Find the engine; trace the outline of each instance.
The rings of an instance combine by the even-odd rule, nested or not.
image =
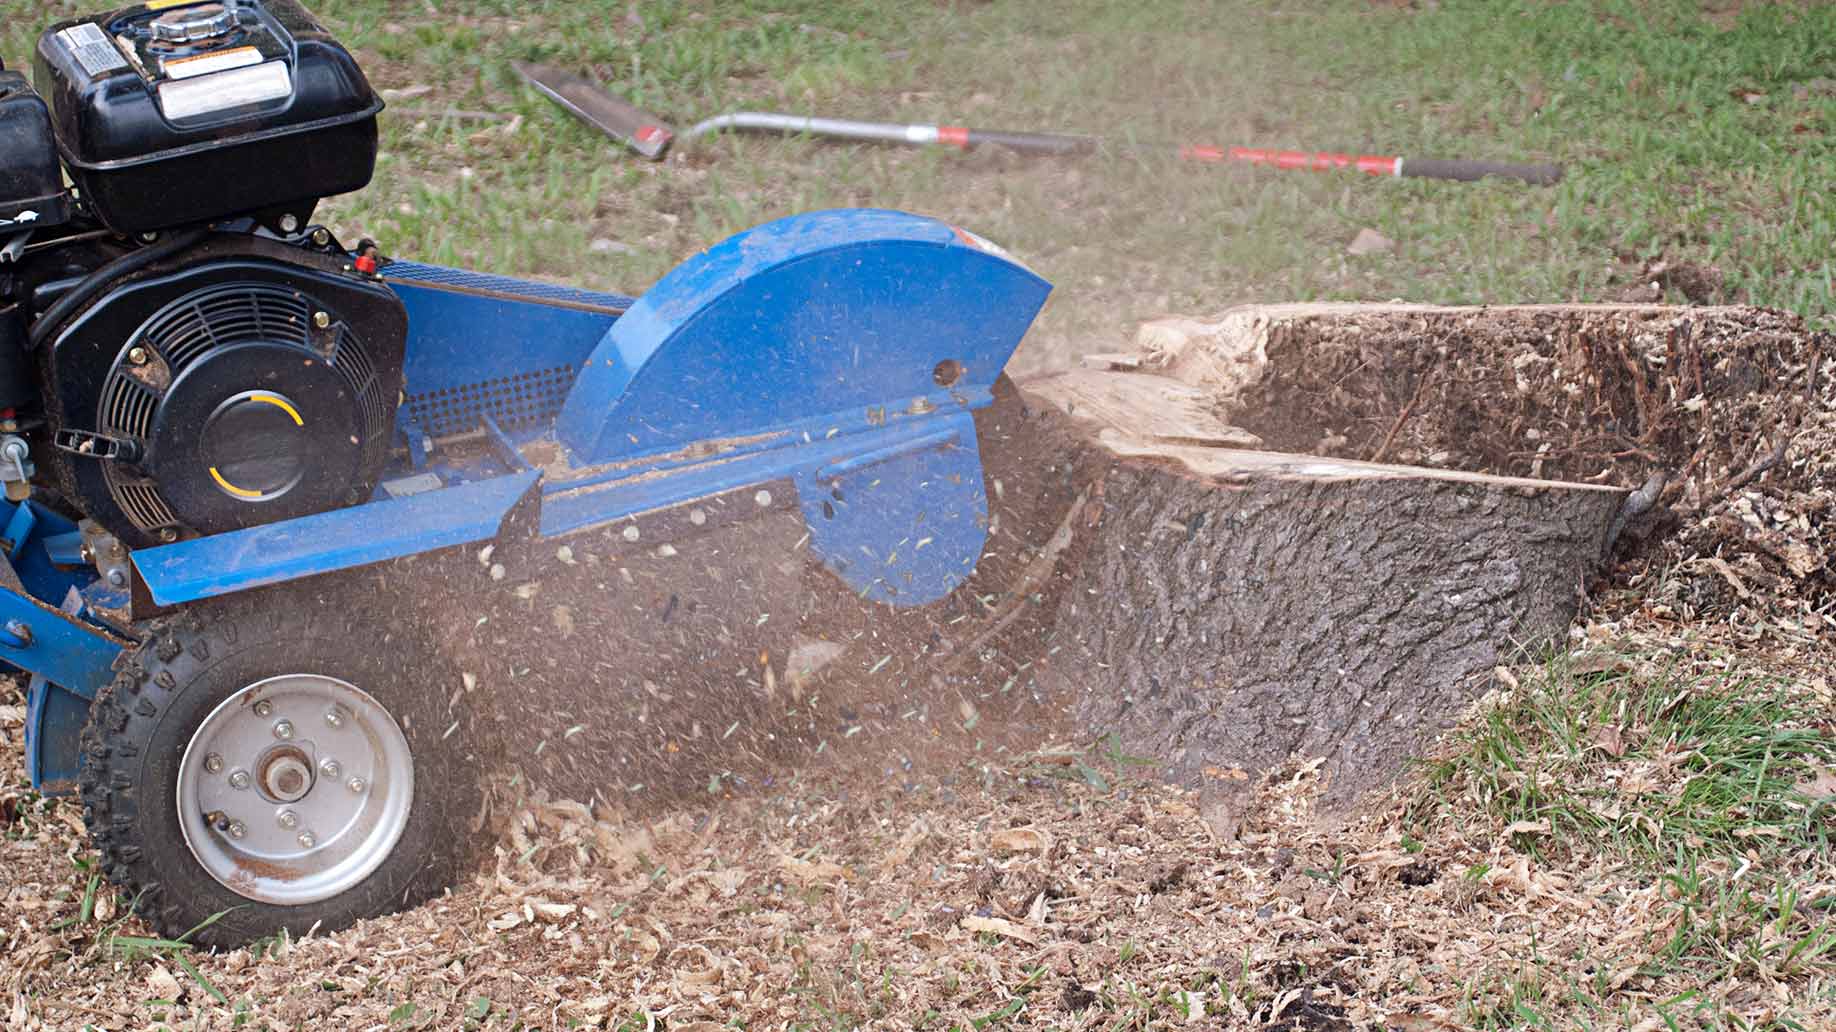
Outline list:
[[[33,494],[136,548],[254,526],[369,499],[393,441],[407,330],[405,308],[377,276],[373,244],[348,249],[310,219],[320,199],[366,186],[375,168],[379,100],[350,55],[293,0],[160,1],[53,26],[38,41],[33,82],[0,66],[0,276],[0,477],[13,501]]]

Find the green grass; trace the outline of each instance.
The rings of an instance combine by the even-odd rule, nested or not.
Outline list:
[[[1763,861],[1805,849],[1829,851],[1830,829],[1813,815],[1814,800],[1801,787],[1821,765],[1836,764],[1836,743],[1818,727],[1819,715],[1777,684],[1712,678],[1648,681],[1629,676],[1570,675],[1558,661],[1507,706],[1493,710],[1462,738],[1464,749],[1430,768],[1428,784],[1436,800],[1456,791],[1506,826],[1537,825],[1539,830],[1520,833],[1516,843],[1535,855],[1600,844],[1646,862],[1669,864],[1677,854],[1738,856],[1754,850]]]
[[[1807,794],[1808,783],[1822,771],[1836,769],[1836,742],[1821,728],[1828,715],[1786,684],[1728,678],[1575,674],[1558,660],[1461,733],[1448,754],[1428,766],[1411,817],[1412,837],[1426,839],[1452,826],[1491,826],[1512,848],[1574,872],[1630,867],[1640,881],[1658,886],[1666,920],[1649,924],[1668,931],[1641,944],[1630,976],[1689,988],[1661,1007],[1683,1027],[1741,1028],[1720,1010],[1711,990],[1731,982],[1825,981],[1836,975],[1836,898],[1827,893],[1836,865],[1826,800]],[[1468,1017],[1483,1028],[1558,1028],[1577,1013],[1606,1028],[1625,1015],[1626,999],[1608,979],[1627,970],[1625,958],[1536,955],[1474,975],[1468,990]],[[1777,1027],[1790,1027],[1788,1006]]]
[[[1782,306],[1824,322],[1830,312],[1836,228],[1827,183],[1836,158],[1836,5],[1759,3],[1713,21],[1683,0],[1580,2],[1457,0],[1413,7],[1344,0],[1279,5],[1171,0],[904,4],[805,0],[514,2],[495,0],[428,6],[403,0],[322,0],[313,6],[362,56],[381,87],[432,89],[399,99],[385,117],[384,161],[370,191],[329,203],[325,213],[345,233],[377,236],[392,253],[637,291],[686,255],[735,230],[792,211],[839,205],[895,206],[947,217],[995,237],[1059,284],[1025,363],[1115,347],[1137,320],[1170,311],[1205,314],[1235,301],[1361,298],[1480,302],[1598,300],[1619,293],[1651,258],[1709,263],[1725,275],[1716,299]],[[679,125],[730,108],[1100,132],[1126,144],[1079,161],[1034,160],[732,136],[652,166],[621,152],[520,85],[507,66],[512,58],[543,58],[582,68]],[[1570,173],[1556,188],[1382,180],[1175,163],[1160,144],[1181,141],[1564,162]],[[22,58],[37,24],[81,6],[0,0],[0,53]],[[1365,225],[1397,241],[1394,254],[1351,258],[1343,247]],[[522,117],[521,123],[450,116],[451,109]]]

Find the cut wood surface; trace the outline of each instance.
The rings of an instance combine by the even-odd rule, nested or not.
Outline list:
[[[1489,687],[1495,667],[1558,646],[1608,545],[1629,491],[1615,484],[1569,482],[1200,444],[1254,440],[1230,427],[1223,395],[1254,390],[1267,339],[1211,333],[1203,350],[1167,351],[1176,334],[1148,332],[1137,364],[1109,355],[1095,366],[1024,381],[1028,398],[1074,422],[1101,469],[1053,631],[1058,648],[1043,678],[1072,702],[1083,730],[1118,734],[1125,749],[1162,760],[1169,777],[1204,788],[1223,821],[1259,774],[1295,756],[1322,759],[1339,807],[1388,780]],[[1272,316],[1238,312],[1239,322],[1268,326]],[[1334,306],[1352,316],[1366,309]]]
[[[1237,307],[1209,320],[1163,319],[1142,326],[1137,339],[1138,367],[1201,389],[1213,397],[1213,418],[1255,434],[1278,450],[1548,479],[1652,487],[1648,505],[1627,523],[1613,558],[1620,580],[1639,580],[1644,569],[1666,571],[1640,583],[1677,616],[1736,626],[1744,636],[1808,645],[1836,630],[1836,445],[1836,342],[1789,312],[1741,306],[1573,305],[1450,306],[1328,303]]]
[[[1107,370],[1081,369],[1068,371],[1053,378],[1051,390],[1060,407],[1068,413],[1119,428],[1146,440],[1227,447],[1259,447],[1264,443],[1256,435],[1229,425],[1219,417],[1214,393],[1160,376],[1113,369]]]

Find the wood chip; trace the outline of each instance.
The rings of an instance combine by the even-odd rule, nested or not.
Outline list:
[[[781,856],[779,862],[782,869],[795,880],[807,884],[827,883],[839,880],[849,880],[851,876],[847,869],[832,861],[826,860],[808,861],[786,854]]]
[[[1046,834],[1032,827],[1020,827],[997,830],[991,835],[990,843],[996,853],[1008,855],[1029,853],[1043,854],[1050,848],[1050,840]]]
[[[1005,919],[968,915],[961,920],[961,927],[973,933],[990,933],[1004,937],[1036,944],[1040,941],[1038,934],[1032,930]]]

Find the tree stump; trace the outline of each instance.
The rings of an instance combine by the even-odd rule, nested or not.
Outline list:
[[[1098,356],[1096,366],[1023,381],[1028,398],[1074,421],[1099,470],[1077,519],[1081,541],[1056,613],[1054,654],[1041,680],[1071,702],[1082,731],[1118,734],[1124,749],[1161,759],[1168,777],[1202,788],[1224,812],[1257,775],[1294,757],[1322,758],[1331,782],[1324,802],[1339,809],[1388,780],[1490,685],[1494,668],[1559,644],[1581,601],[1584,581],[1610,547],[1630,492],[1620,487],[1252,450],[1258,438],[1226,421],[1222,395],[1255,384],[1265,337],[1168,362],[1165,339],[1133,356]]]

